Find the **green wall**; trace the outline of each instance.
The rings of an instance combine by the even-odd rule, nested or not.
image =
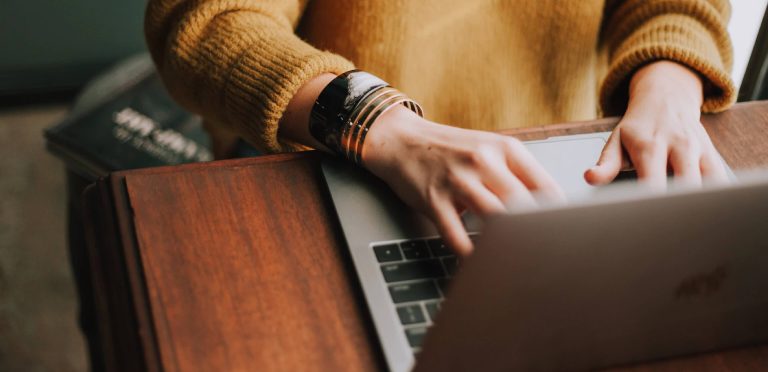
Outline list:
[[[0,0],[0,94],[26,93],[43,91],[73,89],[81,85],[100,70],[120,59],[145,49],[142,30],[145,0]]]

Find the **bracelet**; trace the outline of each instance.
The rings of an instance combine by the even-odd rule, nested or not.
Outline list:
[[[342,129],[349,118],[349,114],[364,96],[372,90],[387,85],[387,83],[373,75],[357,70],[351,70],[336,77],[321,92],[313,106],[310,116],[309,129],[311,135],[335,153],[341,153],[340,135]]]
[[[390,109],[400,104],[419,115],[423,117],[423,110],[417,103],[375,76],[359,70],[352,70],[338,76],[323,90],[314,104],[310,118],[309,129],[312,136],[332,151],[359,165],[362,165],[362,151],[365,139],[369,130],[379,116]]]
[[[353,112],[352,119],[347,124],[342,132],[342,143],[345,150],[344,156],[351,160],[356,160],[355,154],[358,146],[359,140],[364,129],[370,121],[371,115],[376,108],[380,106],[387,101],[404,96],[393,88],[387,86],[375,90],[363,99]]]

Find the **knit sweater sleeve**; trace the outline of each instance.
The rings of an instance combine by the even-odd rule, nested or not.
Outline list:
[[[732,64],[732,48],[726,26],[730,15],[730,3],[726,0],[608,0],[605,9],[601,39],[601,44],[608,56],[608,70],[600,88],[600,102],[604,113],[608,115],[623,114],[628,102],[628,84],[634,72],[645,64],[658,60],[672,60],[687,66],[698,73],[704,83],[704,100],[702,112],[715,112],[727,109],[736,100],[736,91],[729,74]]]
[[[295,35],[294,30],[304,6],[304,0],[149,0],[145,18],[145,34],[150,52],[171,95],[188,109],[214,122],[228,125],[261,150],[271,152],[291,151],[301,147],[278,137],[278,123],[291,98],[305,82],[322,73],[329,72],[338,74],[354,68],[349,61],[332,53],[315,49]]]

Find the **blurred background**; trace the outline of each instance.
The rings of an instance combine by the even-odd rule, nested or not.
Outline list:
[[[93,0],[1,0],[0,5],[0,371],[82,371],[87,369],[86,347],[77,325],[77,298],[67,250],[67,189],[64,163],[46,152],[43,130],[67,118],[78,93],[89,80],[117,62],[144,50],[142,27],[145,1]],[[734,10],[729,29],[733,40],[735,56],[733,76],[737,84],[742,83],[768,0],[730,0]]]
[[[86,346],[77,326],[77,298],[66,245],[67,216],[66,179],[63,163],[45,151],[43,130],[65,118],[77,93],[89,79],[121,59],[144,50],[142,27],[145,1],[97,0],[1,0],[0,5],[0,371],[87,371]]]

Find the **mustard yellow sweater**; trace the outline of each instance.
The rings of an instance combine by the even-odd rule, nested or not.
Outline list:
[[[182,104],[215,124],[234,129],[257,147],[270,152],[293,150],[297,146],[280,138],[277,124],[291,97],[303,83],[324,72],[341,73],[355,67],[374,73],[421,103],[428,119],[462,127],[489,130],[595,118],[599,113],[622,114],[627,102],[627,83],[634,71],[651,61],[663,59],[675,60],[699,72],[706,83],[703,111],[725,110],[735,99],[735,91],[729,76],[732,60],[731,44],[726,29],[731,5],[725,0],[311,0],[149,0],[145,28],[148,45],[162,77],[174,97]]]

